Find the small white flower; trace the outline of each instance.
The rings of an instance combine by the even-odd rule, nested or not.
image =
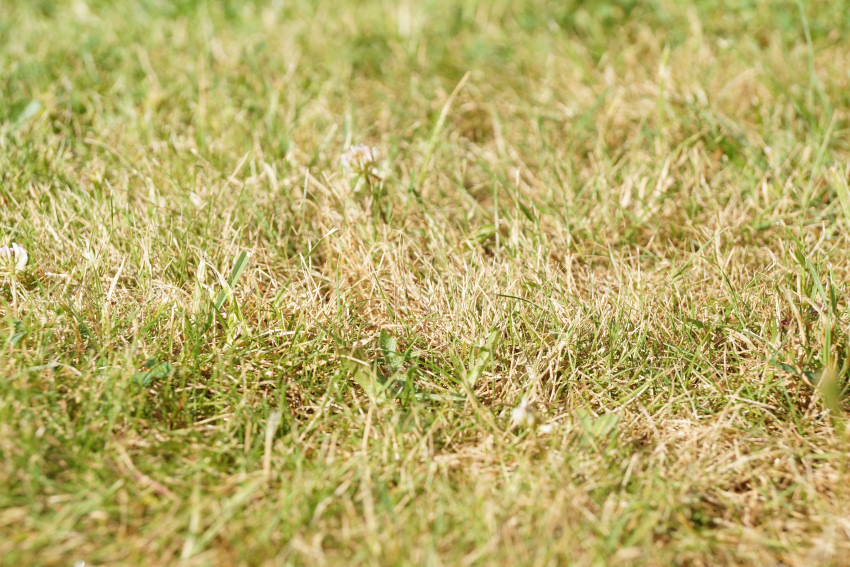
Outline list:
[[[511,415],[511,421],[513,426],[518,426],[532,428],[536,426],[539,421],[539,416],[536,410],[528,405],[527,401],[523,400],[520,405],[512,410]]]
[[[360,175],[378,177],[378,162],[380,158],[380,153],[377,148],[361,144],[350,147],[340,158],[344,167],[347,170]]]
[[[14,265],[14,271],[21,271],[25,269],[28,261],[28,253],[23,247],[13,242],[10,246],[0,247],[0,260],[5,264],[10,266]]]

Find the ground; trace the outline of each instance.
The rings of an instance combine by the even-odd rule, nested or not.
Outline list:
[[[4,260],[0,283],[0,563],[11,565],[487,565],[850,565],[847,288],[850,265],[850,5],[845,1],[767,2],[580,0],[216,1],[4,0],[0,13],[0,246],[22,245],[30,258],[23,271]],[[381,154],[362,172],[343,167],[345,151],[362,143]]]

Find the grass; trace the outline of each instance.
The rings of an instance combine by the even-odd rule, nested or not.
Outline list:
[[[381,2],[11,1],[0,4],[0,246],[16,242],[30,252],[27,271],[0,275],[0,488],[0,556],[7,565],[136,564],[614,565],[846,565],[850,554],[847,422],[850,127],[850,8],[845,1],[798,2],[459,0]],[[344,149],[363,142],[383,153],[383,180],[369,191],[339,167]],[[550,430],[511,426],[511,411],[525,401]]]

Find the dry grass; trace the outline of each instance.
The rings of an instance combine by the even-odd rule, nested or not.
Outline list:
[[[0,557],[9,565],[131,564],[700,565],[847,565],[850,552],[847,413],[850,130],[850,8],[844,1],[723,6],[710,0],[679,3],[500,1],[307,2],[13,1],[0,5],[0,245],[18,242],[31,254],[26,272],[0,275],[0,312],[7,334],[0,363]],[[338,157],[357,142],[382,150],[384,181],[372,190],[343,173]],[[511,410],[525,400],[551,431],[511,426]]]

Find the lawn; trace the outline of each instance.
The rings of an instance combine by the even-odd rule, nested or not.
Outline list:
[[[0,564],[7,565],[535,565],[850,565],[850,301],[850,2],[837,1],[435,0],[414,1],[3,0],[0,6],[0,238],[0,403]]]

